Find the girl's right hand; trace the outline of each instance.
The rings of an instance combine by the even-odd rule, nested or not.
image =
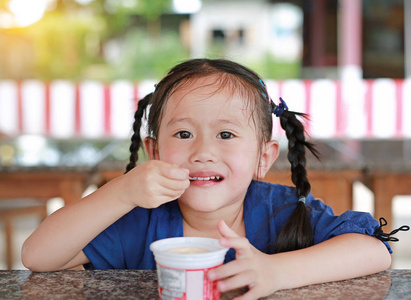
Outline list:
[[[123,195],[128,203],[137,206],[148,209],[155,208],[167,202],[169,202],[179,198],[190,185],[189,176],[189,169],[181,168],[177,165],[158,160],[150,160],[134,168],[126,174],[122,176],[124,184]]]
[[[88,259],[82,251],[85,246],[102,231],[135,207],[154,208],[180,197],[189,185],[189,171],[178,166],[157,160],[151,160],[136,167],[126,174],[116,178],[84,198],[65,206],[48,217],[25,242],[22,251],[22,259],[25,266],[31,270],[40,271],[49,271],[70,268],[88,262]]]

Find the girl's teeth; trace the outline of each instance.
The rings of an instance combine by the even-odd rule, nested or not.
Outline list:
[[[219,176],[211,176],[209,177],[189,177],[189,180],[199,180],[203,181],[212,180],[216,180],[214,179],[220,180],[221,177]]]

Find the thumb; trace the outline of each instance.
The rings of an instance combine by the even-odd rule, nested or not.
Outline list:
[[[223,220],[218,223],[218,229],[222,237],[220,240],[220,244],[225,247],[230,248],[234,248],[236,252],[236,259],[238,259],[246,257],[250,257],[252,254],[252,248],[248,240],[239,236],[236,232],[231,229]]]
[[[234,231],[233,231],[223,220],[218,223],[218,229],[220,233],[224,238],[228,238],[239,237],[239,235]]]

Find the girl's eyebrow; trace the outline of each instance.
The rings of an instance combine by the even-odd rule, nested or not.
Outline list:
[[[176,123],[185,122],[191,122],[191,118],[187,117],[182,117],[184,118],[173,118],[165,125],[169,126],[172,125]]]
[[[228,119],[217,119],[215,123],[225,124],[229,125],[233,125],[237,127],[242,127],[242,124],[235,118],[232,118]],[[165,125],[170,126],[177,123],[187,122],[192,123],[192,118],[188,117],[184,117],[180,118],[173,118]]]
[[[238,119],[233,118],[231,119],[218,119],[217,122],[220,123],[224,124],[233,125],[238,127],[242,127],[243,126],[242,123],[237,120]]]

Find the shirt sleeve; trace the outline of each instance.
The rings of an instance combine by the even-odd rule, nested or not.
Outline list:
[[[84,265],[84,269],[137,269],[140,262],[140,258],[144,256],[144,252],[147,232],[150,215],[150,211],[145,209],[136,208],[118,220],[95,237],[83,250],[90,262]]]
[[[327,206],[322,202],[318,200],[312,200],[307,204],[312,208],[311,219],[314,232],[314,244],[317,244],[336,236],[347,233],[359,233],[374,236],[374,233],[379,226],[379,222],[368,213],[355,211],[348,211],[338,216],[334,215],[331,207]],[[385,245],[390,253],[391,255],[392,250],[388,242],[384,242]]]
[[[85,270],[104,269],[124,269],[124,259],[122,253],[121,245],[117,231],[116,226],[113,224],[102,232],[89,243],[83,250],[90,262],[84,265]]]

